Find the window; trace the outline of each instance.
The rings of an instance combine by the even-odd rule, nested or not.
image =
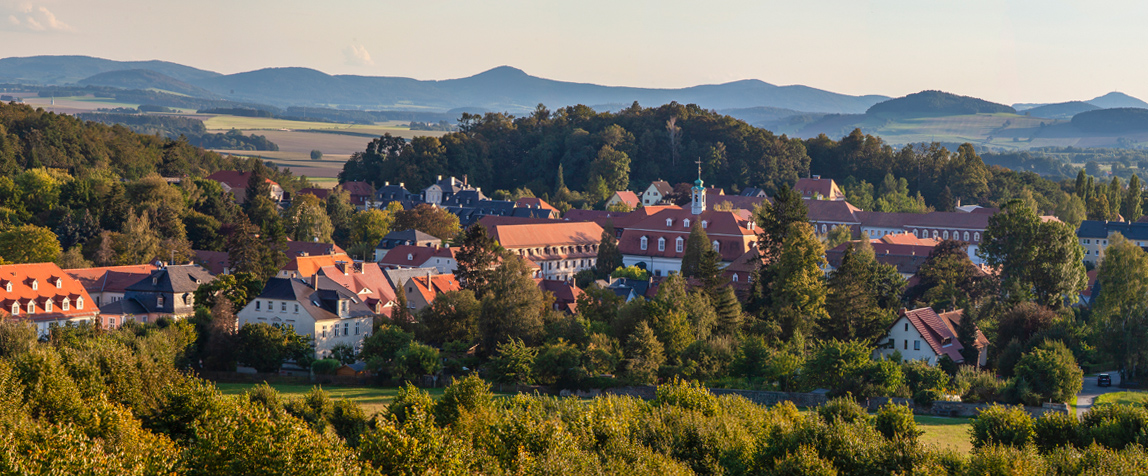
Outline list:
[[[38,290],[38,280],[33,280],[31,284],[32,289],[34,290]]]
[[[260,311],[261,309],[261,303],[260,301],[256,301],[256,311]]]
[[[294,312],[297,313],[299,312],[299,304],[297,303],[295,304],[294,305]]]
[[[910,324],[906,323],[904,325],[904,331],[907,332],[908,332],[909,328],[908,330],[909,325]]]
[[[65,297],[62,303],[62,310],[64,311],[68,311],[70,306],[70,302],[69,298]]]
[[[932,236],[934,239],[938,238],[938,234],[937,230],[933,230],[932,232]]]
[[[34,302],[29,301],[27,304],[27,311],[30,315],[31,314],[35,312],[35,306]]]
[[[328,337],[327,336],[327,327],[325,326],[322,328],[321,335],[324,338]]]
[[[116,318],[109,318],[109,327],[115,327],[116,325]]]
[[[683,220],[683,227],[685,228],[689,228],[690,226],[690,221],[688,218]]]
[[[62,287],[62,279],[58,278],[57,277],[55,284],[57,289],[63,288]]]
[[[915,340],[914,343],[914,350],[920,350],[920,342],[919,340]]]
[[[349,335],[349,323],[344,323],[344,328],[343,330],[344,336]]]
[[[164,305],[164,297],[162,296],[157,296],[157,307],[163,307]]]
[[[947,240],[949,237],[949,233],[947,230],[943,232],[943,238]]]
[[[707,229],[708,227],[708,221],[706,220],[704,220],[700,223],[702,223],[702,227],[703,229]],[[752,225],[752,222],[751,223]]]
[[[980,242],[980,236],[979,232],[974,232],[974,241]]]
[[[919,238],[919,234],[918,229],[914,229],[913,232],[914,236]]]
[[[48,312],[52,312],[53,304],[51,300],[47,300],[45,303],[45,311]]]
[[[76,299],[76,307],[77,309],[82,310],[84,305],[83,298],[81,297]]]
[[[640,249],[643,250],[647,250],[648,248],[648,239],[646,236],[642,236],[640,240]]]
[[[969,241],[970,237],[969,232],[968,233],[967,231],[963,233],[963,240],[965,241]]]
[[[734,273],[732,277],[732,282],[737,282],[739,281],[738,274]]]
[[[672,226],[672,221],[674,221],[670,218],[667,218],[666,221],[666,226],[668,227]]]
[[[360,335],[360,324],[361,323],[357,322],[355,324],[355,335]]]
[[[904,346],[903,346],[906,351],[908,348],[908,340],[904,340]]]
[[[827,225],[823,224],[822,223],[821,229],[821,233],[823,234],[827,233]]]
[[[285,301],[281,303],[281,312],[286,312],[287,310],[287,304]]]
[[[676,252],[683,252],[684,240],[680,237],[678,237],[675,242],[675,246]]]
[[[658,251],[664,251],[665,249],[665,241],[664,237],[659,237],[658,242]]]
[[[712,243],[713,250],[716,252],[720,252],[720,245],[718,241],[716,240],[715,239]]]

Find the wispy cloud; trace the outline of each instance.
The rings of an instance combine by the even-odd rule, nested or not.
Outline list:
[[[346,64],[354,66],[370,66],[374,64],[370,54],[362,44],[354,43],[343,49]]]
[[[43,6],[35,6],[31,4],[24,4],[17,7],[17,12],[9,15],[8,19],[10,24],[14,27],[31,31],[48,32],[74,32],[75,30],[72,26],[58,19],[55,14]]]

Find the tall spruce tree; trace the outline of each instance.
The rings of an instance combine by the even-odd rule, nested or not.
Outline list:
[[[821,339],[856,340],[872,343],[883,335],[891,315],[889,311],[880,307],[877,296],[875,267],[877,263],[870,257],[855,251],[853,244],[849,244],[846,248],[840,266],[832,272],[827,282],[827,293],[825,305],[827,316],[819,322],[819,335]]]
[[[1142,208],[1142,183],[1137,175],[1133,174],[1130,178],[1127,193],[1121,203],[1121,214],[1126,221],[1133,222],[1137,221],[1143,215]]]
[[[976,346],[977,330],[975,311],[971,306],[966,306],[957,327],[957,340],[962,346],[961,354],[964,359],[964,365],[979,366],[979,351]]]
[[[1114,217],[1120,213],[1123,207],[1121,207],[1124,191],[1119,177],[1114,176],[1108,186],[1107,193],[1110,210],[1109,216]]]
[[[756,209],[753,217],[759,230],[757,246],[758,253],[762,258],[763,265],[752,273],[751,287],[746,305],[747,310],[752,314],[759,316],[773,306],[772,300],[774,295],[772,288],[777,278],[776,266],[781,255],[782,248],[793,223],[808,223],[808,210],[800,194],[791,187],[783,186],[776,193],[772,203],[766,202]]]
[[[612,221],[607,222],[606,226],[603,230],[598,250],[596,264],[596,272],[598,279],[607,279],[615,269],[623,266],[623,262],[622,255],[618,247],[618,241],[615,235],[615,230]]]
[[[498,260],[497,245],[493,237],[488,234],[486,227],[477,222],[465,231],[461,245],[456,255],[457,269],[455,273],[464,287],[473,290],[477,298],[481,300],[485,295],[496,264]]]
[[[827,317],[825,306],[826,290],[824,284],[822,266],[826,263],[823,246],[817,238],[811,225],[804,222],[790,224],[779,258],[771,268],[776,277],[771,289],[771,316],[780,326],[783,338],[788,338],[798,332],[804,335],[810,335],[815,323]]]
[[[701,225],[701,221],[699,220],[694,222],[690,234],[685,242],[685,246],[681,264],[681,274],[685,277],[693,277],[697,275],[703,259],[706,249],[712,249],[709,240],[708,235]]]

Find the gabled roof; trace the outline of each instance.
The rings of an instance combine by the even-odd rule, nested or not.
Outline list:
[[[668,182],[661,180],[653,181],[647,189],[653,188],[659,194],[664,197],[669,194],[673,193],[673,188]]]
[[[515,203],[516,207],[523,208],[550,210],[557,212],[557,209],[542,199],[533,197],[521,197]]]
[[[334,266],[338,261],[348,262],[352,261],[350,257],[345,254],[337,254],[333,255],[303,256],[290,257],[290,261],[280,270],[283,271],[296,272],[297,277],[306,278],[312,276],[321,268],[325,266]]]
[[[810,221],[821,222],[829,222],[853,224],[858,224],[862,222],[855,214],[861,210],[843,200],[834,201],[830,200],[809,200],[804,202],[808,210],[808,217]]]
[[[541,290],[552,293],[558,306],[567,308],[572,313],[576,313],[576,305],[577,299],[584,293],[574,283],[560,280],[542,279],[540,278],[535,280]]]
[[[408,191],[403,183],[396,184],[392,184],[389,182],[385,182],[385,185],[379,188],[375,194],[375,199],[382,202],[399,201],[407,200],[416,195]]]
[[[645,296],[650,286],[650,281],[644,281],[627,278],[616,278],[610,282],[606,289],[613,289],[618,296],[623,296],[626,294],[621,294],[618,290],[632,290],[636,296]]]
[[[619,200],[627,205],[632,208],[636,208],[640,205],[640,201],[635,193],[631,191],[617,191],[613,194],[618,197]]]
[[[426,246],[404,245],[393,247],[378,263],[381,267],[387,267],[417,268],[422,266],[434,257],[447,258],[453,259],[453,249],[447,248]]]
[[[490,228],[490,235],[505,248],[512,249],[542,247],[596,244],[600,242],[603,229],[598,224],[591,222],[568,222],[561,221],[553,223],[520,225],[497,225]]]
[[[296,194],[297,195],[309,194],[314,196],[321,200],[325,200],[331,191],[331,189],[310,187],[299,190]]]
[[[1148,222],[1138,222],[1130,223],[1114,221],[1102,221],[1084,220],[1081,224],[1077,231],[1077,236],[1081,238],[1098,238],[1103,239],[1107,238],[1110,234],[1120,232],[1126,239],[1133,240],[1148,240]]]
[[[844,199],[845,195],[832,179],[823,179],[819,177],[814,177],[810,178],[800,178],[793,187],[806,199],[812,199],[819,196],[827,200],[837,200]]]
[[[246,188],[251,176],[251,172],[245,172],[226,170],[220,170],[205,178],[218,182],[226,184],[232,188]],[[264,180],[269,184],[280,185],[269,179]]]
[[[295,278],[270,278],[257,299],[270,299],[292,301],[299,303],[315,320],[334,320],[341,319],[338,314],[337,301],[341,299],[348,301],[348,317],[356,317],[369,316],[374,314],[371,308],[355,294],[336,283],[325,277],[317,277],[317,289],[312,287],[307,281]]]
[[[200,285],[214,281],[215,277],[203,268],[197,265],[179,265],[177,266],[169,266],[153,271],[150,275],[127,287],[126,291],[141,292],[172,293],[184,293],[196,291]]]
[[[382,249],[392,249],[401,245],[413,245],[417,246],[436,245],[441,245],[442,240],[426,233],[412,229],[411,230],[393,231],[384,236],[380,241],[376,247]]]
[[[224,274],[224,271],[231,266],[228,252],[222,252],[202,250],[194,250],[195,256],[194,262],[202,266],[214,275],[219,275]]]
[[[945,321],[929,307],[910,310],[902,310],[900,314],[907,319],[918,331],[936,356],[947,355],[955,362],[963,362],[963,357],[959,352],[964,348],[957,340],[955,332],[949,328]]]
[[[871,242],[876,243],[880,242],[890,244],[902,245],[923,246],[934,247],[942,241],[934,238],[920,238],[909,232],[901,232],[903,233],[888,234],[882,237],[871,237],[876,239]]]
[[[357,195],[369,197],[375,195],[375,190],[369,183],[362,181],[350,181],[341,183],[337,186],[347,191],[351,195],[353,196]]]
[[[73,278],[53,263],[30,263],[24,264],[0,265],[0,315],[12,315],[12,306],[17,304],[18,310],[15,317],[35,321],[94,317],[99,311],[87,291],[79,281]],[[32,302],[35,310],[32,314],[27,314],[27,305]],[[76,303],[81,297],[84,301],[84,309],[78,309]],[[63,303],[66,298],[70,304],[69,309],[64,312]],[[52,312],[46,312],[47,301],[52,301]],[[10,283],[13,291],[6,291]]]
[[[413,286],[415,290],[421,294],[426,302],[429,303],[433,301],[437,295],[442,293],[462,290],[461,285],[456,277],[452,274],[428,275],[410,277],[406,284]]]
[[[958,333],[958,328],[963,317],[963,310],[960,309],[938,314],[941,319],[947,326],[955,337]],[[983,348],[989,344],[989,340],[983,334],[978,327],[976,331],[975,347],[979,348]]]
[[[310,256],[347,254],[342,248],[332,243],[326,243],[303,241],[287,240],[287,249],[285,252],[288,257],[297,256],[302,256],[304,253]]]
[[[134,265],[86,268],[65,270],[68,275],[80,282],[89,293],[116,292],[123,292],[129,286],[148,276],[159,268],[150,264]]]
[[[767,193],[764,189],[753,187],[748,187],[743,189],[740,195],[746,197],[768,197]]]
[[[707,221],[706,231],[711,241],[718,241],[722,261],[731,262],[750,249],[747,241],[756,241],[756,232],[749,229],[749,212],[744,210],[726,211],[707,210],[699,215],[693,215],[691,210],[676,207],[660,207],[656,213],[626,227],[626,232],[619,238],[619,250],[624,254],[634,255],[679,258],[684,255],[684,246],[682,253],[676,250],[676,238],[687,240],[693,223],[701,221]],[[664,238],[666,242],[665,250],[659,251],[656,245],[659,238]],[[640,245],[642,236],[648,238],[648,246],[644,251]],[[691,226],[685,226],[685,219],[690,220]],[[670,225],[665,224],[670,219]]]
[[[879,240],[871,240],[870,244],[874,251],[875,259],[878,263],[892,265],[899,273],[911,275],[915,275],[930,253],[936,245],[915,245],[886,243]],[[856,241],[839,245],[833,249],[826,252],[826,258],[829,265],[835,268],[839,267],[843,258],[845,250],[851,243],[855,245]]]
[[[435,268],[430,266],[425,268],[415,268],[393,269],[387,268],[381,269],[384,275],[392,286],[396,289],[400,288],[408,280],[416,276],[437,275],[441,273]]]
[[[369,303],[373,301],[384,303],[393,302],[396,298],[394,289],[385,276],[380,266],[376,263],[347,263],[340,265],[323,267],[316,274],[340,285],[354,293]]]

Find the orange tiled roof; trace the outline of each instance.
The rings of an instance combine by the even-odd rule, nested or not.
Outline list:
[[[558,211],[557,209],[542,199],[533,197],[524,197],[517,200],[515,206],[520,207],[538,209],[544,209]]]
[[[636,208],[640,203],[640,201],[635,193],[631,191],[617,191],[615,193],[621,201],[627,205],[632,208]]]
[[[304,278],[311,277],[323,267],[328,266],[334,266],[338,261],[349,262],[353,262],[346,254],[335,254],[333,255],[305,256],[295,256],[280,270],[297,272],[297,277]]]
[[[432,302],[437,294],[453,291],[457,291],[461,290],[461,286],[456,277],[452,274],[440,274],[440,275],[412,277],[409,282],[413,283],[416,290],[423,296],[424,300],[428,303]]]
[[[358,295],[365,301],[375,300],[384,304],[395,301],[395,291],[377,263],[347,263],[343,265],[325,266],[318,271],[320,275],[324,276]]]
[[[519,225],[495,225],[490,231],[492,236],[504,247],[510,249],[562,246],[592,245],[600,242],[603,229],[595,222],[556,222],[554,223]]]
[[[32,263],[0,266],[0,314],[38,321],[94,317],[100,312],[81,282],[67,274],[54,263]],[[28,313],[28,304],[33,302],[33,311]],[[50,301],[53,309],[47,312],[47,305]],[[68,310],[63,310],[65,300],[68,304]],[[18,307],[13,313],[13,305]]]

